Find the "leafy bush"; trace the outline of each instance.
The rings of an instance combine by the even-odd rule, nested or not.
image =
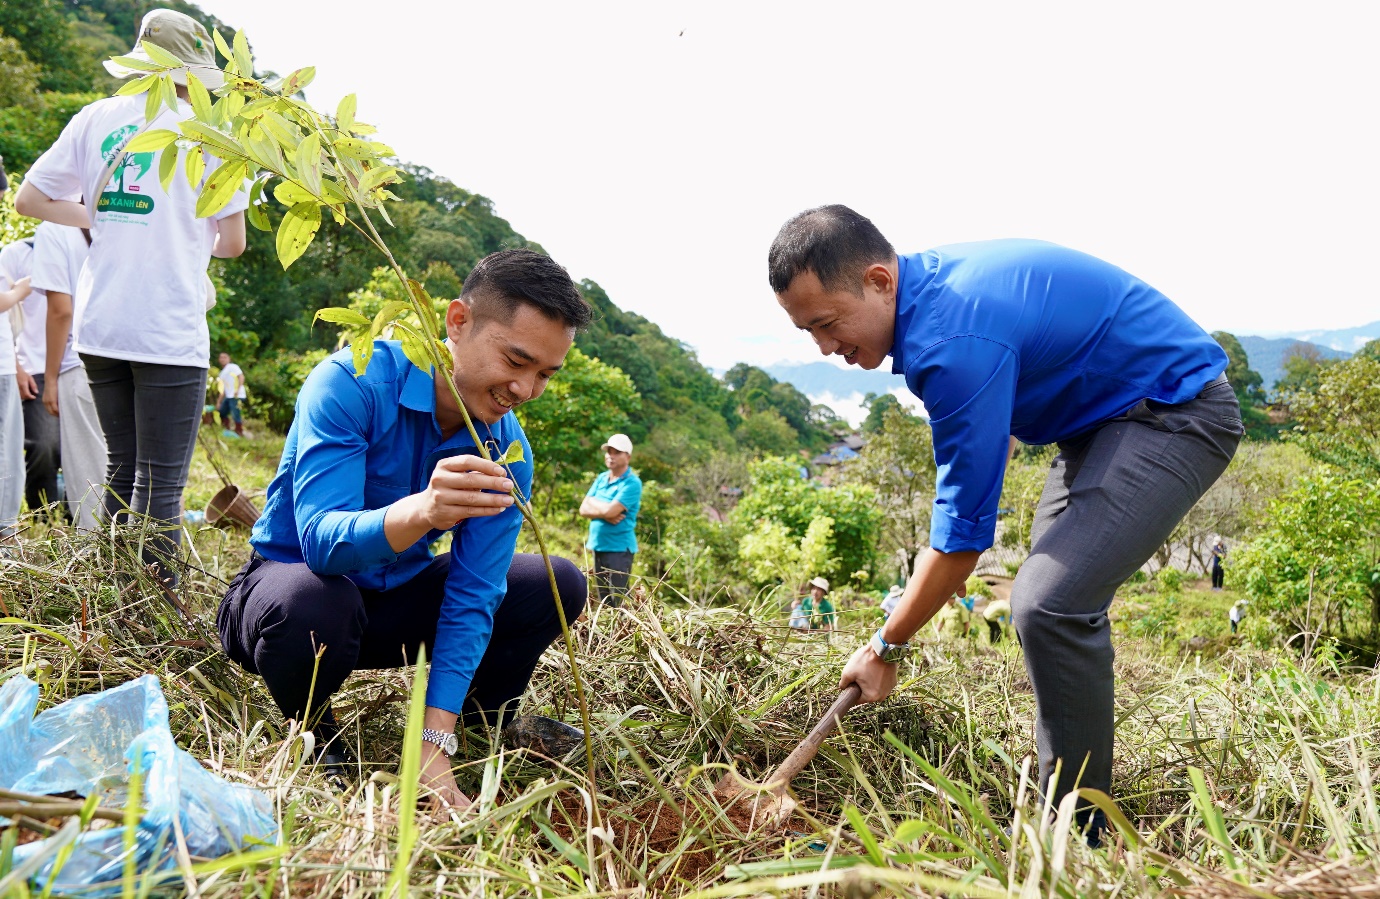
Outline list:
[[[245,405],[246,414],[262,420],[275,430],[282,432],[287,430],[292,423],[296,399],[303,383],[313,368],[330,354],[325,350],[312,350],[302,353],[280,350],[265,358],[258,359],[247,365],[243,365],[248,393]]]

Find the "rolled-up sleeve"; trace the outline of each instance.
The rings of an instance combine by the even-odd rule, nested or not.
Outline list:
[[[497,515],[464,520],[454,531],[449,571],[437,627],[427,692],[427,705],[460,714],[474,674],[487,648],[492,633],[494,613],[507,592],[507,575],[511,565],[522,520],[520,510],[512,506]],[[532,450],[523,436],[524,457],[527,461],[511,466],[513,477],[523,496],[531,496],[532,474]]]
[[[370,393],[362,389],[351,372],[333,362],[316,367],[304,385],[297,404],[298,449],[292,487],[302,556],[310,569],[319,574],[346,574],[392,563],[399,557],[389,544],[383,527],[387,508],[364,509]]]
[[[937,478],[930,537],[931,547],[942,552],[983,551],[994,544],[999,502],[1008,453],[1010,425],[1019,367],[1016,355],[1004,344],[982,337],[953,337],[927,349],[905,370],[911,390],[921,397],[931,418]]]

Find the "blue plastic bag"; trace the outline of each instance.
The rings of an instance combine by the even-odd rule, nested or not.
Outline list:
[[[167,704],[156,677],[147,675],[115,688],[74,699],[34,716],[39,696],[38,684],[17,674],[0,687],[0,787],[37,795],[74,791],[84,796],[99,795],[101,806],[122,807],[127,803],[130,773],[137,767],[143,778],[143,816],[133,843],[138,873],[170,871],[176,867],[177,821],[190,856],[214,859],[257,843],[274,843],[279,832],[268,796],[252,788],[227,782],[203,768],[190,754],[176,745],[170,730]],[[12,869],[19,870],[30,859],[46,858],[34,873],[31,881],[42,888],[52,878],[54,892],[98,896],[119,892],[124,866],[125,827],[117,825],[80,834],[61,868],[53,871],[61,834],[15,848]]]

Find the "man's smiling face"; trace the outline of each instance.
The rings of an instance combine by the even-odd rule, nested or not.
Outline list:
[[[564,322],[547,316],[532,305],[520,303],[506,323],[498,316],[484,316],[477,321],[468,303],[455,299],[447,311],[446,322],[455,369],[454,380],[466,408],[473,418],[492,425],[518,405],[540,396],[552,376],[562,367],[576,330]],[[448,406],[449,391],[442,391],[437,401]]]
[[[849,364],[866,369],[877,369],[891,351],[894,340],[896,272],[890,266],[875,264],[865,270],[857,292],[844,289],[826,289],[813,270],[807,270],[794,278],[788,288],[777,295],[777,300],[797,327],[808,332],[824,356],[839,355]]]

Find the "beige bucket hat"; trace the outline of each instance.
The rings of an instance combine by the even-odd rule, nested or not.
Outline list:
[[[139,38],[128,56],[135,59],[151,61],[143,46],[144,42],[151,43],[170,53],[184,63],[184,68],[174,70],[170,73],[174,82],[184,86],[187,82],[187,72],[191,71],[210,90],[224,85],[224,74],[216,64],[214,48],[210,34],[203,25],[185,14],[167,9],[153,9],[145,15],[140,26]],[[122,66],[110,59],[103,63],[107,71],[116,78],[123,79],[150,73]]]

